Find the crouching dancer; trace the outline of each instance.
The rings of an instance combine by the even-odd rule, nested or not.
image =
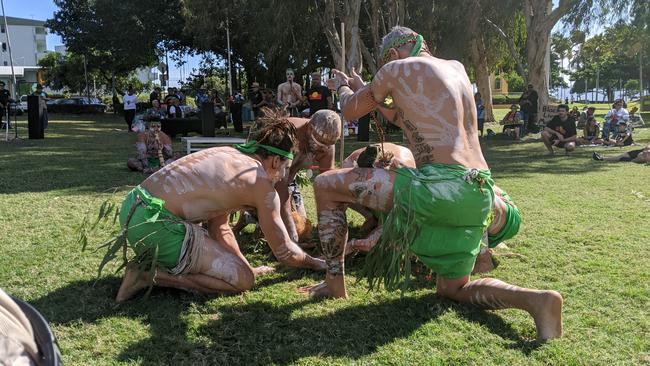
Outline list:
[[[324,262],[307,255],[290,239],[280,215],[280,200],[273,185],[285,176],[293,158],[295,127],[285,119],[270,115],[253,141],[234,147],[221,147],[208,149],[189,155],[163,167],[130,192],[122,204],[119,220],[130,246],[137,255],[136,262],[151,260],[158,270],[152,278],[132,264],[128,266],[116,300],[124,301],[151,284],[210,293],[247,291],[253,286],[255,275],[272,269],[268,267],[252,268],[241,252],[228,223],[229,213],[234,210],[252,208],[257,210],[261,227],[270,246],[278,261],[289,266],[317,269],[324,269]],[[207,221],[207,232],[199,225]]]
[[[404,131],[408,146],[414,154],[417,168],[400,168],[394,171],[370,168],[351,168],[325,172],[315,179],[315,187],[320,240],[327,267],[326,279],[323,283],[302,289],[316,296],[347,298],[344,280],[344,249],[348,233],[345,212],[347,205],[357,203],[374,210],[388,212],[380,243],[367,255],[365,272],[372,286],[382,278],[388,289],[402,284],[410,270],[409,251],[414,253],[425,264],[438,274],[436,288],[439,295],[489,309],[517,308],[527,311],[534,318],[539,339],[555,338],[562,335],[562,296],[557,292],[522,288],[489,278],[470,281],[470,276],[494,200],[493,183],[478,140],[476,111],[471,84],[461,63],[432,57],[421,36],[404,27],[395,27],[382,41],[382,67],[367,86],[354,72],[351,78],[338,70],[336,79],[344,116],[349,120],[357,119],[382,105],[390,108],[385,115]],[[393,101],[390,105],[385,102],[389,95]]]

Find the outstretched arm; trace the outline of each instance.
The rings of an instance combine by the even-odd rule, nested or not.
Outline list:
[[[274,255],[278,261],[289,266],[317,269],[325,269],[325,264],[323,260],[313,258],[304,252],[289,236],[280,215],[280,200],[276,191],[269,181],[257,182],[255,189],[255,202],[258,214],[259,223],[264,234]]]

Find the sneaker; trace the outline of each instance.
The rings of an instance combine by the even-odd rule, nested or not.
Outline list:
[[[602,155],[598,154],[600,153],[595,152],[592,154],[592,158],[597,161],[602,161],[605,159],[603,159]]]

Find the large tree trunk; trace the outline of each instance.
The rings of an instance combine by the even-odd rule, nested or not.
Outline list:
[[[550,67],[547,52],[550,41],[550,33],[557,22],[564,16],[575,1],[576,0],[560,0],[558,7],[553,10],[553,0],[525,0],[524,8],[526,20],[527,32],[526,49],[527,53],[528,73],[528,82],[533,85],[538,94],[538,116],[541,116],[540,112],[543,106],[548,105],[549,95],[549,77]]]
[[[322,2],[323,10],[319,18],[323,31],[327,38],[336,68],[348,72],[354,67],[360,72],[361,70],[362,60],[360,34],[358,23],[362,0],[349,0],[345,2],[343,8],[340,8],[338,2],[334,0],[325,0],[321,2],[316,1],[317,6]],[[346,55],[345,66],[342,62],[342,37],[345,37],[346,48],[345,51]],[[345,23],[345,35],[340,35],[340,24],[336,24],[337,18]]]
[[[470,41],[470,57],[475,70],[477,86],[483,100],[484,105],[485,119],[486,122],[493,122],[494,120],[492,97],[489,75],[489,70],[487,62],[487,53],[483,32],[479,30],[480,26],[480,13],[481,11],[479,2],[475,1],[471,12],[469,24],[470,28],[470,33],[473,36]]]

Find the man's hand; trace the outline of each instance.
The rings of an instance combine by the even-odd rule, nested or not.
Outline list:
[[[354,91],[356,91],[365,85],[365,83],[362,79],[361,76],[356,73],[356,69],[353,68],[351,76],[346,75],[344,72],[334,69],[332,71],[335,77],[334,81],[337,92],[338,88],[342,85],[348,85]]]

